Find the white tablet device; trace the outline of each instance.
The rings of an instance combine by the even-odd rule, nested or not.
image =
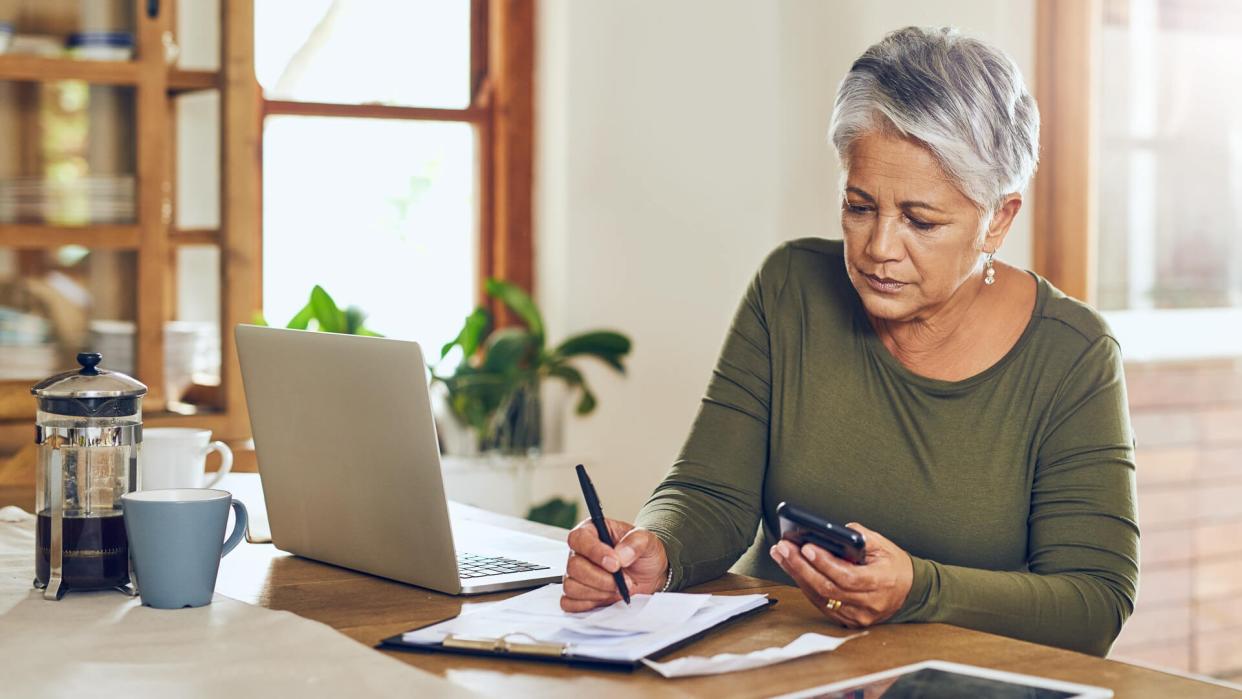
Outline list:
[[[937,660],[930,660],[781,696],[777,699],[904,699],[917,697],[923,699],[970,697],[988,697],[994,699],[1104,699],[1113,697],[1113,692],[1109,689],[1041,678]]]

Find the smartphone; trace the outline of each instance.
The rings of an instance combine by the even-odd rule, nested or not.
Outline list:
[[[843,525],[836,524],[786,502],[782,502],[777,506],[777,511],[782,539],[788,540],[800,546],[809,543],[817,545],[838,557],[856,564],[863,564],[865,560],[865,538],[861,533]]]

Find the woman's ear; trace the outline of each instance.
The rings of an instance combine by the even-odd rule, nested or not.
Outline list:
[[[1005,197],[996,210],[988,226],[983,243],[983,250],[994,252],[1000,248],[1016,216],[1021,208],[1023,201],[1020,193],[1014,193]]]

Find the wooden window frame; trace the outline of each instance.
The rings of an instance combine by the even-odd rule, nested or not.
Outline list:
[[[1098,198],[1095,176],[1097,157],[1095,142],[1098,30],[1101,7],[1099,0],[1041,0],[1037,5],[1036,30],[1036,97],[1041,113],[1040,162],[1034,186],[1033,269],[1070,296],[1092,304],[1095,294]]]
[[[1042,115],[1040,168],[1035,180],[1034,269],[1071,296],[1093,305],[1097,302],[1097,272],[1099,268],[1098,133],[1103,30],[1109,21],[1126,21],[1127,3],[1102,0],[1041,0],[1037,4],[1036,43],[1037,58],[1036,93]],[[1212,308],[1126,308],[1103,311],[1115,336],[1119,339],[1128,362],[1176,362],[1238,357],[1242,343],[1229,335],[1214,334],[1210,343],[1196,338],[1216,327],[1236,327],[1242,312],[1237,306]]]
[[[510,321],[503,308],[495,307],[484,292],[484,281],[496,276],[534,293],[533,236],[533,139],[535,0],[471,0],[470,104],[462,109],[322,103],[260,98],[259,158],[262,152],[262,122],[268,115],[284,115],[398,119],[414,121],[463,122],[475,126],[478,160],[478,229],[477,303],[490,306],[502,322]]]

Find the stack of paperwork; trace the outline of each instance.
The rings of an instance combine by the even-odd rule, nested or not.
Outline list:
[[[404,634],[403,641],[415,644],[437,644],[449,639],[506,639],[510,641],[560,645],[567,656],[634,663],[741,614],[764,606],[769,602],[766,594],[728,595],[665,593],[633,596],[631,604],[619,602],[609,607],[581,613],[566,613],[560,609],[561,585],[553,584],[499,602],[464,605],[458,617]]]

